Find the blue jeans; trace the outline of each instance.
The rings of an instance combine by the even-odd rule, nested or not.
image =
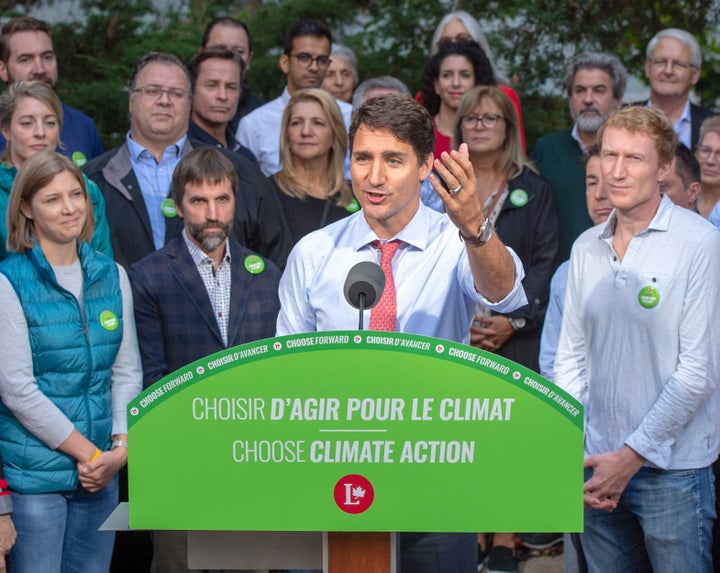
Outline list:
[[[105,488],[93,494],[80,487],[76,491],[44,494],[22,494],[11,492],[14,507],[13,520],[17,533],[17,541],[8,556],[8,570],[17,573],[107,573],[111,562],[115,533],[97,530],[118,504],[118,483],[116,475]]]
[[[643,467],[630,481],[614,512],[585,509],[585,531],[580,537],[590,573],[610,571],[621,573],[649,571],[648,563],[654,573],[675,573],[679,571],[703,573],[712,571],[711,543],[713,521],[715,517],[714,480],[711,467],[686,470],[665,470]],[[587,469],[585,479],[589,478],[592,469]]]
[[[399,533],[400,545],[401,573],[477,573],[477,534],[473,533]]]

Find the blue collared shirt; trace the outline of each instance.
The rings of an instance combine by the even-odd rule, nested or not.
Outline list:
[[[539,365],[542,376],[552,381],[554,377],[554,365],[560,336],[569,261],[564,261],[557,269],[551,280],[550,287],[550,294],[542,331],[540,343]]]
[[[160,209],[163,201],[169,197],[172,177],[174,171],[181,158],[181,152],[186,140],[186,134],[176,143],[166,148],[159,164],[152,153],[132,139],[129,131],[126,136],[133,171],[136,175],[149,217],[153,236],[153,241],[156,249],[163,248],[165,241],[165,216]]]
[[[521,281],[524,276],[522,264],[510,248],[515,266],[515,283],[511,292],[501,301],[492,303],[476,292],[464,244],[459,238],[457,229],[446,215],[438,213],[420,203],[418,211],[406,227],[393,238],[402,242],[393,260],[393,272],[397,296],[397,331],[431,336],[448,340],[468,342],[470,325],[476,301],[498,312],[509,312],[527,303]],[[316,331],[355,330],[358,324],[358,311],[344,299],[343,286],[348,272],[357,262],[366,261],[380,262],[380,251],[370,245],[378,238],[360,211],[351,216],[305,236],[292,251],[280,283],[281,310],[277,321],[277,334],[282,335]],[[365,328],[369,325],[369,313],[364,314]]]
[[[715,227],[720,228],[720,200],[714,206],[712,210],[709,215],[708,219]]]
[[[673,126],[675,131],[678,136],[680,142],[684,144],[687,148],[691,150],[693,149],[692,145],[691,110],[689,97],[686,101],[683,111],[678,121]],[[646,106],[651,107],[651,102],[649,99]]]
[[[716,390],[720,373],[720,329],[717,324],[720,308],[717,286],[720,282],[720,232],[700,216],[676,205],[663,195],[658,210],[646,229],[633,236],[621,261],[611,245],[617,216],[614,211],[607,222],[584,232],[574,244],[570,261],[561,334],[555,365],[555,382],[585,405],[585,450],[587,455],[616,451],[626,444],[655,466],[665,469],[689,469],[709,466],[717,457],[720,449],[720,398]]]

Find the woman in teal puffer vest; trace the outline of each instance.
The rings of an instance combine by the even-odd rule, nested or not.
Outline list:
[[[24,81],[12,83],[0,96],[0,129],[7,142],[6,150],[0,156],[0,261],[8,256],[6,249],[7,231],[5,224],[5,217],[11,188],[18,169],[27,158],[42,150],[54,150],[60,145],[59,136],[62,127],[63,113],[61,102],[52,88],[39,81]],[[95,230],[90,242],[93,247],[111,258],[113,257],[109,227],[105,213],[105,203],[101,192],[97,185],[85,178],[86,187],[93,206],[95,221]],[[39,121],[32,121],[33,116]]]
[[[129,283],[123,269],[88,243],[94,231],[94,214],[82,174],[70,160],[51,151],[38,151],[25,161],[16,176],[7,207],[8,250],[17,253],[0,262],[0,328],[0,424],[0,453],[13,503],[17,541],[8,556],[9,570],[19,572],[49,571],[106,573],[109,569],[115,534],[97,530],[118,503],[117,473],[127,461],[127,404],[141,389],[141,370]]]

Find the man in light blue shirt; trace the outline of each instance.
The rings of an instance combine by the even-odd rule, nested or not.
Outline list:
[[[363,211],[302,238],[291,253],[280,284],[281,311],[277,323],[277,335],[356,328],[358,313],[344,299],[342,286],[350,268],[360,261],[380,261],[381,244],[396,241],[401,243],[391,263],[396,295],[396,330],[466,342],[476,300],[503,313],[528,303],[520,282],[524,275],[519,259],[493,234],[491,225],[484,216],[475,189],[475,178],[466,145],[435,162],[434,167],[451,191],[445,191],[436,176],[430,174],[433,167],[434,132],[428,111],[407,96],[393,94],[371,98],[359,108],[350,130],[352,189]],[[477,568],[476,534],[437,534],[417,533],[401,535],[401,569],[418,573],[436,573],[441,563],[445,573],[462,573]],[[447,216],[425,207],[420,200],[420,183],[429,176],[436,191],[443,199]]]
[[[329,28],[323,24],[312,20],[299,20],[285,34],[283,53],[280,57],[279,63],[281,70],[287,75],[287,84],[281,96],[256,109],[241,119],[238,127],[237,136],[238,141],[252,152],[258,160],[261,171],[266,175],[272,175],[281,170],[279,151],[282,116],[289,100],[298,90],[308,88],[320,88],[330,62],[332,38]],[[336,100],[344,119],[346,126],[350,125],[352,106],[348,103]]]
[[[555,367],[555,383],[583,402],[585,409],[585,531],[580,538],[590,571],[633,571],[646,558],[655,573],[677,571],[712,571],[711,532],[715,511],[712,498],[712,465],[720,450],[720,422],[717,390],[720,360],[720,333],[715,322],[720,306],[716,288],[720,277],[720,233],[700,216],[677,206],[659,192],[659,183],[670,170],[677,136],[666,116],[653,108],[631,107],[614,113],[598,133],[603,181],[614,211],[605,225],[584,232],[572,247],[561,335]]]

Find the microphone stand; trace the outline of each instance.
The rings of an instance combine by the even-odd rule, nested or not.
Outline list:
[[[359,313],[359,323],[358,330],[363,330],[364,322],[363,317],[365,300],[366,296],[364,292],[359,293],[359,301],[358,299],[359,307],[358,305]]]

